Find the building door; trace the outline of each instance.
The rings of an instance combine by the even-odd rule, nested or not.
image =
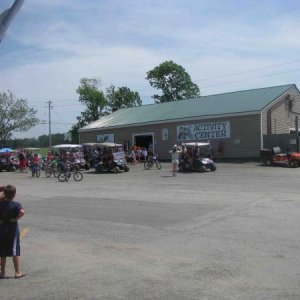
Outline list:
[[[148,133],[150,134],[138,134],[134,135],[134,144],[138,147],[146,147],[144,148],[149,149],[149,145],[153,149],[154,140],[153,142],[153,134],[151,133],[152,134]]]

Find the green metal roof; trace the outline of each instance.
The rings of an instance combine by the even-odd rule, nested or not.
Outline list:
[[[155,104],[145,105],[137,107],[127,108],[119,110],[92,123],[80,129],[82,131],[93,129],[104,129],[110,127],[116,127],[157,122],[177,120],[196,117],[203,117],[227,114],[235,114],[251,112],[258,112],[291,88],[297,87],[293,84],[271,87],[240,91],[214,95],[204,96],[196,98],[178,101]]]

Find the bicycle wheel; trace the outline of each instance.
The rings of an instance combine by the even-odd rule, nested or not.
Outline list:
[[[45,172],[45,174],[47,178],[51,177],[52,172],[51,169],[46,169]]]
[[[147,161],[144,163],[144,168],[146,169],[150,169],[152,165],[151,162]]]
[[[75,171],[73,175],[74,180],[77,181],[81,181],[83,178],[83,174],[81,172],[77,171]]]
[[[156,168],[160,170],[161,169],[161,165],[160,162],[157,161],[156,164]]]
[[[39,169],[37,170],[36,171],[36,177],[40,177],[41,173]]]
[[[58,180],[61,182],[68,181],[68,175],[65,173],[59,173],[58,176]]]
[[[59,173],[58,169],[56,168],[52,170],[53,175],[56,179],[58,177]]]

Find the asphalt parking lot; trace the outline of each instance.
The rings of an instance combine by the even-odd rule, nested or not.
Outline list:
[[[84,172],[83,182],[70,181],[62,183],[53,178],[46,178],[43,173],[40,178],[32,178],[30,174],[12,173],[0,173],[0,184],[15,184],[17,188],[17,199],[22,203],[26,214],[19,224],[22,230],[21,249],[22,270],[27,276],[17,280],[13,278],[12,261],[8,261],[7,279],[0,280],[0,299],[104,299],[129,300],[158,299],[166,300],[203,299],[300,299],[300,266],[299,249],[300,200],[299,195],[300,168],[265,167],[255,163],[234,164],[230,163],[218,163],[216,172],[198,173],[181,173],[172,178],[170,163],[163,163],[162,170],[145,170],[141,164],[133,165],[129,173],[115,174],[97,174],[91,171]]]

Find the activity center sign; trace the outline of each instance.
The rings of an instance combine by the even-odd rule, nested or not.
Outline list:
[[[195,124],[183,125],[177,126],[177,141],[193,141],[202,140],[223,139],[230,138],[230,121],[220,121],[222,122],[217,122],[205,123]]]

